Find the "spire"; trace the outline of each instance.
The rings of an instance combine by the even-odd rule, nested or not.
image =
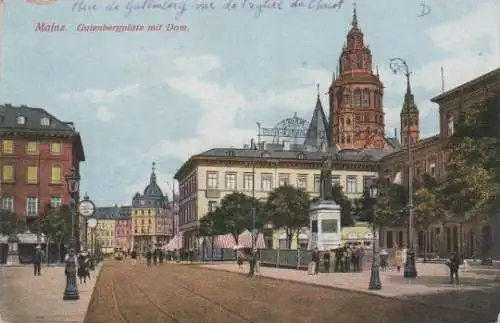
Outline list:
[[[356,3],[354,0],[353,5],[353,13],[352,26],[353,28],[357,28],[358,27],[357,12],[356,7]]]
[[[152,162],[152,172],[150,178],[150,183],[156,183],[156,176],[155,172],[156,168],[156,162]]]
[[[304,141],[304,145],[309,146],[318,147],[324,146],[328,147],[330,142],[329,137],[330,137],[329,128],[328,122],[321,103],[319,92],[318,93],[316,104],[309,126],[306,137]],[[318,86],[319,89],[319,83]]]
[[[320,95],[320,84],[318,83],[316,84],[317,92],[317,97],[319,101]]]

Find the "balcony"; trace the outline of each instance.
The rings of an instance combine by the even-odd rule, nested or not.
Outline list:
[[[213,189],[207,188],[205,192],[206,199],[207,198],[219,198],[220,196],[220,191],[217,189]]]

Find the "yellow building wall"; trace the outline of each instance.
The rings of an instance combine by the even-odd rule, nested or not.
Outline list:
[[[197,213],[199,219],[208,213],[209,209],[209,201],[215,201],[219,203],[225,195],[233,193],[234,191],[241,192],[251,195],[252,189],[244,190],[244,174],[253,172],[251,167],[229,167],[222,165],[220,166],[199,166],[197,169]],[[279,186],[280,175],[288,175],[290,185],[297,186],[297,182],[299,175],[303,175],[307,176],[307,191],[311,197],[316,197],[320,194],[314,190],[315,175],[319,177],[321,169],[304,169],[282,168],[255,168],[255,197],[258,199],[266,199],[269,193],[261,190],[261,178],[262,174],[273,174],[272,191]],[[347,198],[355,199],[361,197],[363,188],[363,176],[377,176],[377,172],[339,170],[332,170],[332,176],[340,176],[340,185],[345,188],[347,184],[347,176],[352,175],[357,175],[357,193],[353,194],[346,194]],[[207,197],[207,173],[215,171],[218,175],[218,189],[211,193],[213,197]],[[225,173],[236,173],[236,190],[230,190],[225,188]]]
[[[155,219],[156,211],[154,208],[133,208],[131,213],[132,221],[132,232],[133,236],[154,236],[156,223]]]
[[[98,222],[95,233],[96,235],[96,240],[99,241],[104,252],[111,252],[114,247],[115,241],[115,224],[116,224],[115,220],[107,219],[99,219]]]
[[[273,249],[278,249],[280,245],[280,240],[286,236],[286,232],[285,229],[274,229],[273,232]],[[289,249],[298,249],[298,245],[297,234],[296,234],[292,236],[291,248]],[[306,229],[308,228],[303,228]],[[285,249],[287,248],[282,248]]]

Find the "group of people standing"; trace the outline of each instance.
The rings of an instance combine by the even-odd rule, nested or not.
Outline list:
[[[257,248],[256,250],[255,248],[250,250],[240,249],[237,250],[237,263],[239,267],[240,270],[243,269],[243,265],[245,260],[247,260],[249,264],[249,271],[248,276],[251,277],[255,275],[255,273],[259,273],[259,268],[258,255]]]
[[[333,255],[334,267],[334,272],[361,272],[363,267],[363,260],[365,255],[363,247],[353,247],[347,244],[337,249],[327,251],[321,251],[317,248],[314,249],[312,253],[312,261],[310,269],[311,273],[315,274],[319,273],[320,264],[322,264],[325,272],[331,272],[331,260]]]

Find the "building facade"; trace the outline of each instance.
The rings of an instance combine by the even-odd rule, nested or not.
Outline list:
[[[234,192],[242,192],[250,195],[253,193],[256,199],[265,199],[271,191],[278,187],[285,185],[291,185],[304,189],[313,197],[319,195],[320,183],[320,173],[326,153],[320,152],[288,151],[265,151],[257,149],[212,149],[191,157],[176,173],[175,178],[179,183],[179,228],[183,238],[183,248],[197,248],[196,232],[199,219],[215,208],[225,196]],[[341,184],[347,197],[354,199],[360,197],[366,185],[371,182],[376,174],[376,159],[380,156],[374,150],[373,155],[367,152],[349,150],[333,152],[332,182]],[[273,230],[269,229],[264,232],[266,242],[273,241]]]
[[[47,203],[57,206],[70,203],[71,199],[64,176],[69,172],[72,167],[79,171],[80,162],[86,161],[80,136],[71,122],[63,122],[58,119],[43,109],[24,106],[17,107],[9,104],[0,105],[0,125],[1,147],[0,155],[1,177],[1,191],[2,207],[26,218],[29,226],[40,216],[40,212]]]
[[[168,198],[164,196],[161,189],[158,184],[155,169],[155,162],[153,165],[149,183],[144,190],[142,194],[136,193],[132,200],[131,219],[132,223],[133,247],[136,250],[144,250],[154,244],[159,243],[163,244],[167,242],[171,236],[168,233],[170,228],[167,209],[168,202]]]
[[[115,246],[123,249],[124,250],[131,250],[133,246],[132,239],[133,235],[132,234],[132,222],[130,212],[131,214],[131,207],[120,207],[118,212],[120,216],[116,218],[115,229]]]
[[[407,130],[407,137],[412,138],[412,157],[411,169],[408,159],[408,150],[405,145],[400,150],[385,156],[380,160],[380,175],[392,181],[400,173],[403,185],[408,185],[409,170],[413,171],[413,178],[417,178],[425,173],[437,178],[444,176],[446,171],[445,166],[447,158],[445,149],[448,137],[453,135],[460,117],[468,112],[472,106],[481,106],[487,99],[500,96],[500,68],[499,68],[432,98],[431,101],[439,105],[439,111],[440,129],[438,134],[423,139],[419,139],[418,126],[418,109],[412,105],[412,100],[408,100],[408,93],[412,93],[409,87],[405,96],[401,117],[402,128]],[[483,228],[477,226],[463,225],[458,222],[450,221],[442,225],[433,226],[428,232],[418,232],[419,238],[419,250],[425,250],[429,253],[434,253],[445,255],[451,252],[461,252],[466,256],[471,256],[479,246]],[[382,247],[391,248],[396,246],[407,245],[407,228],[384,228],[381,237]],[[500,237],[490,236],[495,246],[500,245]],[[404,124],[405,120],[414,120],[408,127]],[[495,223],[489,223],[494,226],[500,231],[500,225]],[[497,248],[496,254],[500,255],[500,248]],[[403,143],[407,144],[408,139],[402,139]],[[410,112],[410,119],[405,113]]]
[[[332,83],[329,89],[330,127],[331,144],[339,146],[344,149],[359,149],[374,148],[390,150],[399,145],[394,138],[386,138],[384,130],[385,126],[383,103],[384,87],[377,72],[373,72],[373,61],[371,51],[364,41],[364,35],[358,24],[356,9],[354,9],[353,17],[350,30],[347,35],[347,40],[342,49],[339,60],[337,76],[334,74]]]

